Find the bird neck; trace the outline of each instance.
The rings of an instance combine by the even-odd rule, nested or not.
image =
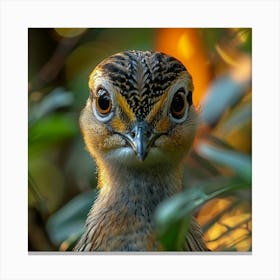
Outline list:
[[[100,192],[88,216],[86,224],[87,228],[75,250],[86,251],[90,250],[109,251],[151,251],[160,250],[160,245],[157,240],[154,225],[154,212],[159,203],[171,195],[180,191],[181,187],[181,167],[168,168],[163,166],[158,166],[147,170],[131,168],[119,165],[115,166],[97,163],[98,165]]]
[[[159,203],[166,198],[180,191],[182,187],[182,166],[168,166],[159,165],[143,169],[141,168],[129,167],[121,165],[115,166],[109,166],[103,165],[99,170],[99,178],[100,196],[106,196],[112,202],[120,200],[124,203],[130,203],[135,200],[143,198],[143,202],[146,202],[146,207],[152,207]]]

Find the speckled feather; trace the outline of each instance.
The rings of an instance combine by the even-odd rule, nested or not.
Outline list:
[[[124,96],[130,107],[138,120],[144,119],[152,109],[154,105],[170,86],[174,80],[179,77],[182,72],[187,72],[186,68],[176,59],[158,52],[151,52],[147,51],[143,52],[139,51],[127,51],[110,57],[102,62],[97,69],[101,71],[102,75],[112,82],[115,87],[119,89],[120,94]]]
[[[74,250],[79,251],[159,251],[164,250],[157,239],[155,230],[154,213],[158,205],[164,200],[182,190],[182,167],[183,161],[193,141],[197,124],[197,115],[191,101],[191,95],[188,95],[187,119],[180,123],[176,123],[170,118],[169,107],[173,86],[183,86],[187,92],[193,90],[192,80],[188,71],[177,59],[158,52],[126,51],[107,58],[96,67],[89,77],[90,96],[80,118],[80,125],[88,151],[95,158],[98,169],[98,185],[100,189],[99,194],[88,215],[85,227],[85,231]],[[120,133],[127,133],[134,123],[145,120],[154,130],[162,135],[155,142],[145,161],[141,163],[137,160],[133,151],[127,147],[127,143],[120,137]],[[109,90],[114,100],[114,116],[104,123],[95,117],[92,110],[96,93],[100,84]],[[193,251],[203,251],[207,249],[199,226],[193,218],[182,250]]]

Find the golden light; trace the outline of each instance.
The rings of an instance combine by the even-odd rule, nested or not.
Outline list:
[[[193,57],[195,53],[194,45],[193,47],[192,42],[190,36],[185,32],[179,37],[178,46],[177,44],[177,49],[180,54],[186,58],[184,59],[191,59],[192,55]]]
[[[249,30],[245,28],[246,29],[242,28],[232,28],[230,29],[235,36],[235,37],[237,41],[237,43],[242,44],[246,42],[247,42],[247,41],[249,37],[250,32]]]
[[[215,251],[222,250],[225,248],[232,248],[238,251],[246,251],[250,250],[252,242],[251,239],[251,218],[250,205],[247,203],[239,203],[238,206],[234,207],[235,200],[232,198],[223,198],[219,199],[214,199],[205,204],[198,213],[197,220],[203,226],[205,225],[213,219],[216,219],[216,222],[204,233],[206,242],[209,249]]]
[[[56,28],[54,29],[57,34],[62,37],[70,38],[75,37],[79,35],[80,35],[85,32],[87,28]]]
[[[223,61],[230,66],[236,66],[238,65],[235,60],[235,58],[229,53],[231,52],[226,52],[228,51],[224,49],[218,45],[216,45],[215,48],[217,52]]]
[[[180,60],[190,72],[192,76],[195,90],[194,89],[193,100],[195,106],[198,106],[211,80],[211,73],[209,61],[200,35],[200,30],[195,28],[189,28],[185,29],[179,28],[174,28],[170,29],[169,28],[165,29],[159,29],[156,40],[156,50],[160,51],[173,56]]]

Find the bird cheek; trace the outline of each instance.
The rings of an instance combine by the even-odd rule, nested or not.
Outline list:
[[[160,148],[162,150],[168,152],[176,152],[178,149],[178,143],[176,143],[176,140],[173,135],[172,137],[169,135],[161,135],[155,142],[155,146]]]
[[[167,153],[179,154],[183,156],[187,153],[191,146],[193,142],[194,134],[190,132],[183,127],[182,126],[178,126],[174,129],[173,129],[171,133],[166,135],[161,135],[155,142],[155,146],[158,147],[164,151],[169,152]]]
[[[180,152],[186,154],[190,149],[193,143],[194,138],[195,134],[194,131],[193,131],[188,128],[184,126],[180,127],[179,125],[175,130],[173,139],[175,147],[176,145],[177,147],[178,152]]]
[[[100,152],[103,153],[110,150],[119,148],[125,146],[125,140],[120,137],[120,136],[115,134],[113,135],[112,136],[104,126],[99,126],[98,131],[97,133],[96,127],[93,129],[86,132],[86,134],[85,141],[89,150],[95,150]]]
[[[154,144],[154,146],[159,148],[163,150],[168,146],[168,142],[169,142],[168,138],[170,138],[166,135],[163,135],[159,136],[158,140],[157,138]]]
[[[115,116],[110,123],[111,126],[114,132],[115,131],[120,133],[124,133],[126,131],[127,127],[121,119],[117,116]]]
[[[170,128],[171,124],[169,118],[162,118],[156,123],[155,130],[158,133],[166,133]]]
[[[105,140],[109,135],[109,133],[104,124],[100,123],[97,122],[93,117],[91,110],[87,107],[82,111],[80,118],[79,123],[80,121],[80,126],[87,148],[93,156],[95,150],[102,150],[102,147]]]
[[[126,144],[125,140],[123,138],[116,134],[113,135],[106,138],[104,140],[102,147],[103,150],[110,150],[119,148],[125,146]]]
[[[100,125],[94,125],[92,124],[90,128],[88,127],[82,127],[82,131],[84,136],[84,140],[87,148],[91,154],[91,155],[95,157],[97,152],[101,151],[105,148],[103,148],[105,140],[108,136],[108,132]]]

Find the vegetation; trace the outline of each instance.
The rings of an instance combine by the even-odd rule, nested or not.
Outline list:
[[[216,251],[251,251],[251,110],[251,29],[76,29],[29,29],[29,86],[28,93],[29,115],[28,138],[28,205],[29,251],[70,250],[82,231],[86,216],[96,196],[96,181],[95,164],[85,150],[78,123],[79,112],[83,107],[88,96],[87,81],[89,74],[96,64],[111,54],[128,49],[157,50],[173,55],[183,62],[193,76],[195,88],[194,95],[194,102],[201,114],[201,124],[192,150],[186,160],[184,172],[184,192],[162,203],[157,211],[156,218],[159,238],[167,250],[178,250],[183,240],[191,215],[195,214],[203,229],[209,249]]]

